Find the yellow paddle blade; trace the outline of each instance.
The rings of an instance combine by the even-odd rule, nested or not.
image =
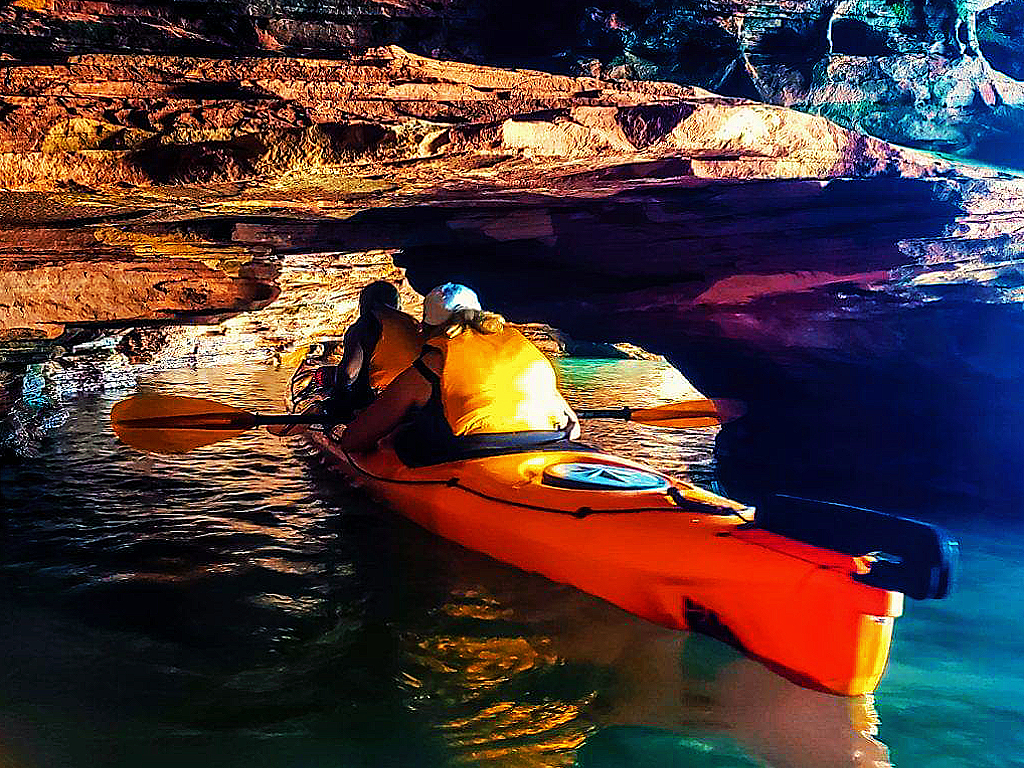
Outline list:
[[[632,410],[629,417],[631,421],[655,426],[680,428],[714,426],[726,423],[742,416],[746,409],[741,401],[722,399],[698,399],[660,406]]]
[[[167,395],[143,394],[131,397],[116,404],[111,411],[111,427],[123,443],[140,450],[157,453],[178,454],[241,435],[257,424],[254,414],[211,400]]]

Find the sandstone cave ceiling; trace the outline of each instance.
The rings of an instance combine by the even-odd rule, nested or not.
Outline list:
[[[75,54],[108,52],[222,56],[253,55],[344,56],[369,46],[392,44],[429,56],[491,65],[527,67],[566,74],[669,81],[809,111],[889,141],[1015,167],[1024,165],[1016,138],[1023,126],[1024,4],[1020,0],[974,5],[958,0],[803,0],[785,5],[742,2],[635,0],[506,3],[488,0],[280,2],[93,2],[89,0],[16,0],[0,7],[0,42],[7,58],[25,62],[57,62]]]
[[[56,354],[91,329],[204,321],[277,304],[282,272],[293,274],[320,249],[391,249],[421,290],[441,271],[457,268],[492,286],[507,310],[654,345],[715,394],[738,394],[752,411],[719,439],[723,473],[749,477],[771,455],[784,482],[887,494],[897,481],[914,493],[938,487],[1010,498],[1024,476],[1021,413],[1022,189],[1014,174],[968,166],[895,146],[784,107],[794,107],[899,143],[1017,166],[1017,133],[1024,86],[1015,79],[1014,5],[1003,3],[976,14],[950,4],[796,3],[785,7],[619,3],[606,9],[570,3],[551,8],[493,3],[355,3],[339,6],[208,4],[22,0],[0,7],[0,167],[18,193],[5,196],[0,214],[0,290],[16,297],[0,304],[12,327],[29,331],[24,360]],[[515,291],[510,274],[545,288],[580,275],[580,267],[598,270],[564,292]],[[535,67],[587,77],[489,69],[466,61]],[[433,58],[412,57],[396,47],[351,54],[378,42],[398,42]],[[771,210],[789,199],[799,238]],[[635,278],[638,252],[652,257],[653,279]],[[285,344],[274,328],[259,327],[254,338]],[[453,248],[479,258],[445,261]],[[676,234],[652,250],[657,231]]]

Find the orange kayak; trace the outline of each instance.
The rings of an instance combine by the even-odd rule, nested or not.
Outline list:
[[[755,525],[749,508],[632,461],[593,450],[530,451],[462,460],[425,467],[406,467],[388,447],[369,454],[347,455],[322,433],[308,431],[307,435],[341,471],[381,502],[438,535],[503,562],[576,587],[662,626],[704,633],[728,642],[798,683],[837,694],[856,695],[874,691],[886,667],[895,618],[902,613],[903,593],[862,582],[875,564],[873,556],[850,554],[802,542]]]

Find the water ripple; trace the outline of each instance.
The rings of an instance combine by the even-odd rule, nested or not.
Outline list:
[[[807,706],[793,719],[776,712],[771,735],[740,717],[734,703],[765,687],[761,671],[798,701],[805,692],[738,656],[681,664],[686,635],[653,627],[587,595],[501,565],[431,536],[341,483],[302,439],[276,440],[262,430],[182,456],[146,456],[116,442],[107,423],[117,395],[81,397],[68,405],[71,415],[32,459],[3,469],[4,494],[11,511],[0,518],[3,537],[0,651],[7,660],[0,714],[0,764],[12,749],[19,768],[219,765],[561,766],[573,764],[583,744],[601,745],[596,736],[642,712],[660,726],[733,730],[748,752],[763,758],[804,740]],[[575,402],[586,406],[641,405],[680,399],[691,392],[664,365],[593,361],[564,366],[562,374]],[[655,430],[607,421],[587,424],[586,439],[672,472],[696,472],[713,479],[712,432]],[[207,397],[268,413],[280,407],[285,382],[281,372],[243,368],[165,373],[142,384],[153,391]],[[841,744],[857,731],[847,706],[830,708],[818,702]],[[812,768],[796,752],[778,765]]]

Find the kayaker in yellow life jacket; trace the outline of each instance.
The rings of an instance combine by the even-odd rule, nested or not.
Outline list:
[[[364,287],[359,296],[360,315],[343,336],[343,358],[334,370],[324,370],[316,383],[324,389],[334,388],[325,407],[328,413],[344,418],[354,411],[365,407],[419,356],[423,341],[419,324],[414,318],[400,310],[400,296],[396,287],[388,281],[376,281]]]
[[[434,289],[425,299],[423,329],[425,342],[420,357],[344,430],[339,443],[344,450],[363,451],[372,449],[378,441],[404,423],[404,428],[395,435],[395,447],[404,462],[419,465],[522,446],[561,445],[579,435],[578,419],[557,388],[556,374],[549,360],[519,332],[506,324],[501,316],[482,311],[475,293],[465,286],[448,283]]]

